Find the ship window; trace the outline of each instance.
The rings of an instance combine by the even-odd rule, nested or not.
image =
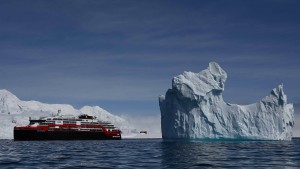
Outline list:
[[[53,118],[53,120],[63,120],[60,118]]]

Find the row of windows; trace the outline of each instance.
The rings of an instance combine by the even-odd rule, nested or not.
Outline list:
[[[47,121],[53,121],[58,120],[63,121],[61,120],[66,121],[77,121],[86,122],[90,122],[89,120],[81,119],[66,119],[56,118],[50,119],[52,118],[47,118]],[[101,123],[108,124],[110,123],[103,122]],[[98,122],[91,122],[93,123],[100,123]]]
[[[48,128],[54,130],[52,129],[66,130],[91,130],[98,131],[102,131],[102,129],[100,128],[67,128],[53,127],[50,127]]]

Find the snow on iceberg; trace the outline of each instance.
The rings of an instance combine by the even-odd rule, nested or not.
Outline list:
[[[172,81],[172,88],[167,91],[165,96],[159,96],[159,103],[161,114],[162,137],[165,139],[232,139],[275,140],[291,140],[292,136],[292,128],[294,125],[294,110],[293,105],[287,103],[287,97],[283,91],[283,85],[280,85],[271,91],[270,95],[264,98],[256,103],[248,105],[244,105],[230,104],[223,101],[222,94],[227,76],[227,74],[216,62],[210,62],[208,68],[198,73],[189,72],[185,72],[181,75],[174,77]]]
[[[37,118],[42,117],[48,116],[52,114],[56,114],[58,110],[61,110],[61,115],[70,115],[77,116],[81,114],[88,114],[96,117],[101,120],[105,121],[109,121],[111,122],[121,129],[121,131],[130,131],[123,134],[126,138],[126,134],[130,135],[132,130],[136,130],[127,120],[121,117],[112,114],[103,109],[98,106],[93,107],[89,106],[85,106],[79,110],[70,105],[64,104],[49,104],[43,103],[36,101],[23,101],[18,98],[7,90],[0,90],[0,139],[13,139],[13,127],[17,125],[21,126],[22,125],[29,125],[29,117]]]

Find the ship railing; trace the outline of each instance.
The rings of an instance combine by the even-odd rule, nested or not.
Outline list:
[[[29,117],[29,120],[40,120],[45,117]]]
[[[99,121],[99,123],[104,125],[105,124],[109,125],[112,124],[111,122],[107,121]]]

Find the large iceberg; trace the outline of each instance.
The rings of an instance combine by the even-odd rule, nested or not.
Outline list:
[[[291,140],[292,136],[292,128],[294,125],[294,110],[293,105],[287,103],[287,97],[283,91],[283,84],[272,90],[270,94],[256,103],[248,105],[240,105],[227,103],[223,101],[222,93],[224,90],[224,84],[228,75],[216,62],[210,62],[208,68],[198,73],[189,72],[185,72],[181,75],[174,77],[172,81],[172,88],[167,91],[165,96],[159,96],[159,103],[161,114],[162,137],[165,139],[214,139],[265,140]]]

